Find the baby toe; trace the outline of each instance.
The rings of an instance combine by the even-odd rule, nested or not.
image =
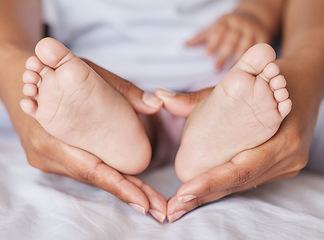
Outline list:
[[[35,97],[37,94],[38,90],[35,84],[25,84],[23,88],[23,91],[24,95],[28,96],[29,97]]]
[[[283,118],[287,116],[290,112],[292,108],[292,101],[289,99],[287,99],[283,101],[278,104],[278,110],[281,115]]]
[[[287,99],[288,99],[289,95],[288,90],[285,88],[284,88],[274,91],[274,95],[275,99],[279,102],[281,102]]]
[[[45,65],[35,56],[31,56],[26,62],[26,69],[29,70],[33,71],[37,73],[40,73],[44,67]]]
[[[20,101],[20,106],[23,111],[28,115],[34,117],[37,109],[37,104],[34,100],[28,99],[24,99]]]
[[[40,80],[41,79],[39,75],[35,72],[30,70],[26,70],[23,74],[23,82],[27,84],[37,84]]]
[[[282,88],[285,88],[287,84],[286,80],[285,80],[284,76],[280,75],[277,76],[270,81],[270,87],[274,90],[278,90]]]
[[[263,74],[266,78],[270,80],[279,75],[280,71],[279,66],[273,62],[271,62],[266,66],[261,74]]]
[[[236,65],[236,67],[255,76],[260,74],[265,68],[265,67],[271,63],[276,59],[276,55],[275,52],[271,46],[267,44],[261,43],[262,44],[257,44],[252,47],[249,49],[247,51],[243,56],[238,62]]]

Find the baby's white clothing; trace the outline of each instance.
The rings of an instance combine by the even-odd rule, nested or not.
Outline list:
[[[203,46],[190,48],[185,46],[185,42],[212,23],[219,17],[233,10],[239,0],[110,0],[43,0],[44,18],[50,28],[50,35],[62,42],[77,55],[88,59],[118,75],[134,83],[143,89],[152,92],[155,88],[160,87],[176,91],[187,91],[215,85],[222,74],[216,74],[214,68],[215,60],[211,57],[207,57]]]

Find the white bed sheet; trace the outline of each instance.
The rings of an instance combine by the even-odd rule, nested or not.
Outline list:
[[[79,240],[96,239],[198,239],[324,239],[324,176],[309,172],[303,172],[296,178],[283,180],[260,187],[250,192],[234,195],[204,206],[186,215],[177,222],[160,224],[151,217],[142,215],[110,194],[100,189],[86,185],[71,179],[53,174],[46,174],[28,165],[25,155],[18,138],[10,126],[8,118],[0,104],[0,240],[10,240],[75,239]],[[166,197],[172,196],[180,184],[171,165],[143,175],[144,180],[159,191]]]

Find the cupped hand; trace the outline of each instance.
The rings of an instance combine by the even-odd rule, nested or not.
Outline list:
[[[167,214],[169,221],[172,222],[199,206],[206,203],[214,201],[231,194],[249,190],[263,184],[284,178],[292,177],[298,174],[301,169],[306,165],[308,159],[308,155],[311,139],[311,135],[305,133],[305,129],[300,111],[293,110],[282,124],[278,132],[269,140],[265,143],[253,149],[247,150],[238,154],[228,162],[222,165],[215,167],[180,186],[175,195],[169,199]],[[212,91],[212,88],[195,93],[190,93],[178,94],[172,97],[167,97],[160,94],[158,89],[155,95],[163,99],[165,108],[172,113],[184,117],[189,116],[194,107]]]
[[[145,213],[150,212],[152,216],[161,222],[165,221],[167,201],[162,195],[139,179],[133,176],[124,175],[107,165],[95,156],[83,150],[71,146],[64,143],[50,135],[39,125],[37,121],[26,115],[19,109],[12,118],[12,121],[18,134],[30,165],[43,171],[59,174],[73,178],[77,180],[100,188],[114,195],[140,212]],[[151,94],[145,93],[134,85],[127,81],[97,66],[89,61],[85,60],[106,81],[124,96],[138,113],[147,114],[151,114],[156,112],[162,107],[162,102]]]
[[[204,43],[206,46],[207,55],[212,55],[213,53],[217,53],[217,58],[215,68],[220,71],[229,60],[231,65],[233,65],[237,62],[248,49],[255,44],[263,42],[268,43],[270,39],[270,33],[256,18],[251,15],[246,13],[235,12],[223,16],[206,29],[187,42],[187,46],[196,46]]]
[[[47,134],[36,121],[26,116],[23,120],[24,129],[20,136],[21,142],[26,154],[28,160],[31,165],[43,171],[64,175],[85,183],[98,187],[114,195],[121,200],[130,205],[143,214],[150,211],[155,218],[162,222],[166,215],[166,201],[164,197],[152,188],[136,177],[123,175],[107,165],[94,155],[82,150],[68,145]]]

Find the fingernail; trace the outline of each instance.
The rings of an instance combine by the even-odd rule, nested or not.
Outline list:
[[[151,215],[161,223],[163,223],[165,220],[166,216],[160,212],[156,210],[152,209],[150,209],[149,212]]]
[[[145,215],[146,213],[145,212],[145,208],[137,204],[130,203],[129,205],[131,206],[137,211]]]
[[[180,196],[178,199],[179,202],[185,203],[190,201],[196,198],[196,196],[192,195],[183,195],[185,196]]]
[[[168,217],[168,221],[171,223],[177,220],[183,216],[186,212],[187,211],[182,210],[177,212],[176,212]]]
[[[169,90],[163,89],[159,89],[161,88],[157,89],[156,90],[156,94],[161,96],[164,97],[173,97],[177,94],[174,92]]]
[[[145,92],[144,92],[142,96],[142,99],[145,104],[151,107],[155,108],[159,108],[163,103],[162,101],[153,95],[149,93]]]

